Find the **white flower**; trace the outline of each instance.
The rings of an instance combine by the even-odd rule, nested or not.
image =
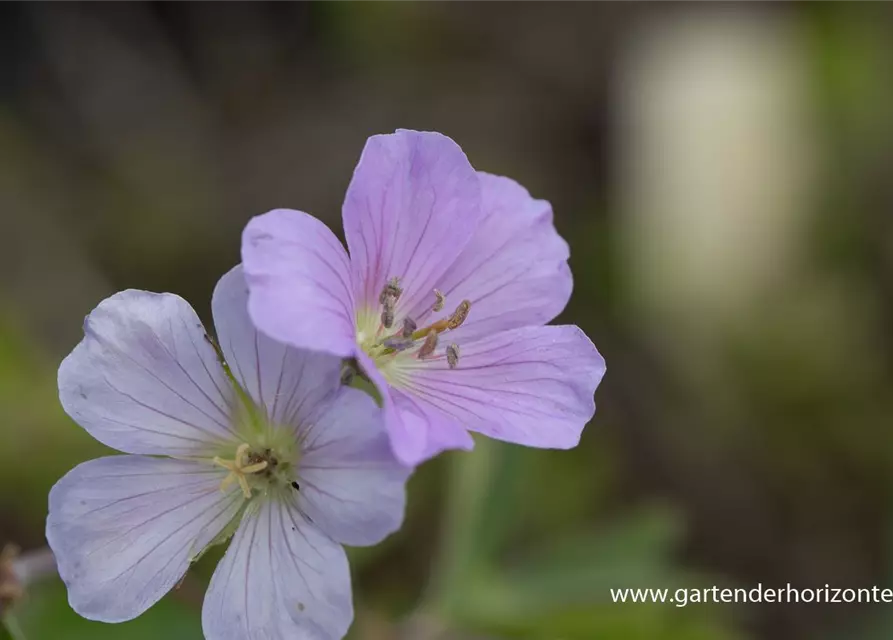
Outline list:
[[[345,636],[353,617],[349,568],[341,544],[372,545],[397,529],[403,518],[407,470],[393,459],[377,406],[366,394],[340,385],[340,361],[337,357],[288,348],[256,332],[247,314],[247,290],[240,266],[225,274],[215,289],[212,305],[221,353],[207,336],[194,310],[179,296],[127,290],[105,300],[85,320],[85,337],[59,369],[60,398],[66,412],[98,440],[129,455],[106,457],[79,465],[51,490],[47,534],[74,609],[86,618],[108,622],[126,621],[141,614],[178,583],[190,565],[209,545],[234,537],[212,580],[203,606],[203,629],[208,640],[328,640]]]

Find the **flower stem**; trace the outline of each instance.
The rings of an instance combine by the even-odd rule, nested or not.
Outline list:
[[[495,470],[499,462],[499,452],[492,442],[483,439],[476,442],[475,450],[471,453],[455,453],[451,454],[446,504],[439,552],[422,609],[444,621],[461,617],[462,601],[470,585],[481,572],[486,572],[486,561],[477,542],[486,518],[486,506]]]
[[[7,613],[2,618],[2,625],[0,629],[0,632],[5,631],[4,635],[0,635],[0,639],[5,640],[4,636],[7,636],[11,640],[27,640],[26,636],[12,613]]]

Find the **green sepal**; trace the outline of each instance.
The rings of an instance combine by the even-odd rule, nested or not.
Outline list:
[[[375,385],[363,371],[358,361],[354,358],[343,360],[342,369],[342,382],[346,386],[360,390],[373,398],[379,408],[383,407],[383,398]]]

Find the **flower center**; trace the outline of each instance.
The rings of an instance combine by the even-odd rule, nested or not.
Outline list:
[[[358,316],[357,340],[361,348],[367,353],[386,376],[398,357],[408,354],[422,360],[446,358],[449,368],[457,368],[459,361],[459,346],[451,343],[442,351],[438,351],[439,335],[460,327],[468,317],[471,305],[470,301],[464,299],[451,314],[420,328],[412,317],[406,316],[398,319],[397,304],[403,292],[399,278],[393,277],[384,286],[379,297],[380,313],[370,310]],[[430,311],[436,313],[442,310],[446,301],[444,294],[434,288],[433,294],[435,299]]]
[[[273,485],[290,485],[297,488],[292,480],[292,464],[271,448],[253,448],[247,443],[243,443],[236,449],[234,458],[226,459],[216,456],[212,459],[215,464],[229,470],[228,474],[221,483],[221,490],[225,491],[233,482],[238,482],[243,494],[246,499],[251,499],[255,490],[263,490]]]

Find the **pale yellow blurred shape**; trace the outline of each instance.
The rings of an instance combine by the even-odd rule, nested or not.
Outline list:
[[[620,204],[624,268],[631,276],[632,300],[645,322],[665,330],[686,332],[695,341],[746,317],[765,295],[794,277],[802,261],[811,182],[816,170],[816,151],[809,110],[807,51],[794,23],[760,9],[724,7],[652,22],[634,37],[618,73],[619,123],[616,149],[620,156]]]

